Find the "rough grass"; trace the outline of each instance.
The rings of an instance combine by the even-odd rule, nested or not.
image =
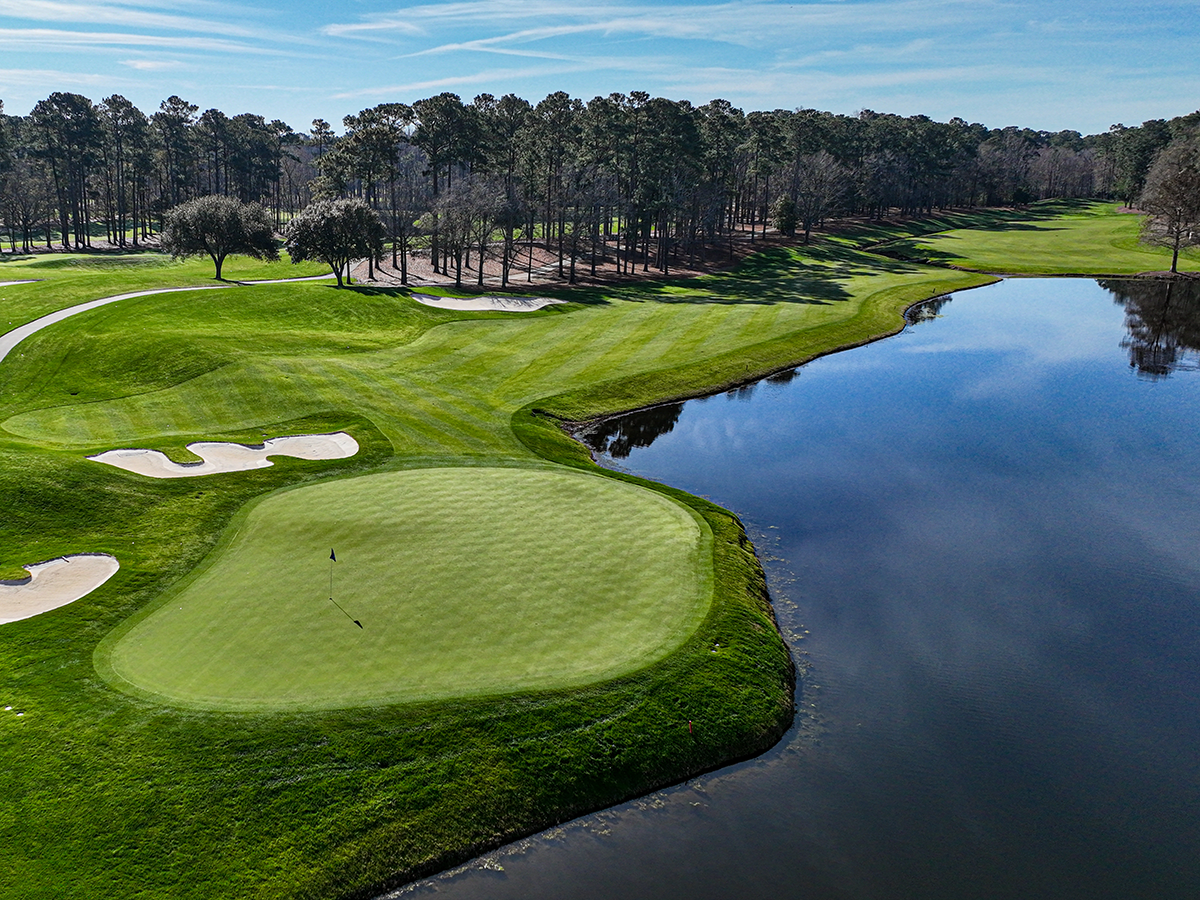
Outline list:
[[[618,482],[555,468],[423,468],[338,480],[272,495],[236,519],[224,548],[195,576],[117,634],[104,657],[117,681],[169,702],[210,708],[251,709],[346,707],[576,687],[632,673],[677,649],[703,621],[711,596],[711,534],[701,518],[660,494]],[[328,599],[332,573],[335,597],[345,614]]]
[[[302,284],[144,298],[94,310],[38,333],[0,366],[0,578],[23,563],[81,550],[113,552],[123,568],[108,584],[71,606],[0,629],[0,703],[26,715],[0,714],[0,897],[352,897],[454,862],[495,843],[764,749],[776,741],[791,718],[792,666],[773,623],[760,568],[737,518],[698,498],[611,472],[603,477],[657,491],[700,515],[711,534],[712,593],[707,615],[683,645],[651,665],[585,686],[353,708],[234,713],[182,708],[111,688],[96,672],[120,631],[158,616],[170,591],[198,590],[203,571],[187,583],[246,504],[283,487],[353,485],[360,476],[429,468],[567,465],[598,474],[583,450],[558,430],[555,418],[582,418],[718,388],[899,329],[902,308],[928,296],[988,281],[984,276],[889,259],[858,249],[876,236],[757,256],[728,276],[560,294],[574,303],[531,314],[453,313],[420,306],[398,292]],[[342,428],[363,446],[353,459],[318,463],[280,458],[272,468],[197,479],[151,480],[85,461],[83,454],[126,444],[174,450],[195,439],[244,440]],[[205,282],[203,266],[48,269],[43,284],[0,289],[0,309],[16,324],[82,300],[143,288]],[[19,278],[29,269],[6,263],[0,278]],[[564,527],[587,536],[586,521]]]

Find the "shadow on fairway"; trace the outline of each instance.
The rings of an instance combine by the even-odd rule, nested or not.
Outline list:
[[[900,222],[885,220],[874,223],[859,224],[835,232],[835,238],[858,248],[878,251],[879,246],[956,229],[1038,230],[1037,223],[1052,220],[1064,215],[1086,214],[1095,201],[1083,200],[1058,200],[1041,202],[1025,208],[976,210],[944,212],[925,217]]]

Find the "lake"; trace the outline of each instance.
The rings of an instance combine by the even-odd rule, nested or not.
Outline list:
[[[710,498],[742,515],[765,563],[780,624],[803,671],[795,726],[776,748],[757,758],[522,841],[394,895],[456,898],[688,900],[727,898],[854,900],[1200,897],[1200,333],[1200,297],[1194,284],[1063,279],[1015,279],[924,304],[901,335],[822,359],[745,389],[603,422],[585,435],[603,462]]]

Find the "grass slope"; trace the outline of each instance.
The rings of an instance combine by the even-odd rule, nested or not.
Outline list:
[[[596,472],[584,451],[556,428],[555,418],[583,418],[721,387],[900,329],[900,310],[919,299],[988,281],[981,276],[884,258],[845,240],[761,255],[727,276],[561,294],[574,303],[531,314],[456,314],[420,306],[396,292],[296,284],[144,298],[97,309],[36,334],[0,367],[0,578],[26,562],[82,550],[113,552],[123,568],[108,584],[74,605],[0,629],[0,703],[26,715],[0,714],[0,897],[126,897],[354,897],[463,858],[497,842],[768,747],[791,720],[792,667],[773,622],[760,567],[736,517],[694,496],[611,472],[603,478],[655,490],[699,515],[711,536],[712,595],[703,621],[680,647],[651,665],[584,686],[354,708],[232,713],[184,708],[113,689],[96,673],[122,632],[154,619],[171,591],[200,590],[204,563],[231,522],[253,501],[284,487],[293,495],[382,473],[558,464]],[[271,469],[156,482],[84,461],[87,452],[131,444],[175,451],[197,438],[242,440],[342,427],[355,435],[363,450],[353,459],[318,463],[280,458]],[[15,323],[80,300],[146,287],[203,282],[196,269],[109,267],[1,291],[3,308]]]
[[[220,284],[214,277],[214,267],[207,258],[175,262],[166,254],[148,251],[139,253],[63,254],[13,256],[0,254],[0,282],[36,279],[35,283],[0,287],[0,330],[4,331],[59,309],[104,296],[163,287]],[[313,263],[263,262],[239,256],[228,258],[223,273],[225,282],[301,277],[328,274],[328,267]]]
[[[235,520],[230,540],[213,561],[149,612],[115,633],[105,659],[116,678],[160,699],[186,705],[225,709],[317,708],[434,700],[586,685],[632,673],[676,650],[703,621],[711,598],[711,534],[698,516],[662,495],[626,484],[554,467],[409,469],[329,482],[271,495]],[[336,597],[348,616],[327,600],[329,574],[336,575]],[[327,560],[331,545],[339,550],[338,563]]]

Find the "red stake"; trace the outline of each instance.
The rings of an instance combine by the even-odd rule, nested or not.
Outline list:
[[[689,720],[689,734],[693,734],[692,722],[693,721]]]

